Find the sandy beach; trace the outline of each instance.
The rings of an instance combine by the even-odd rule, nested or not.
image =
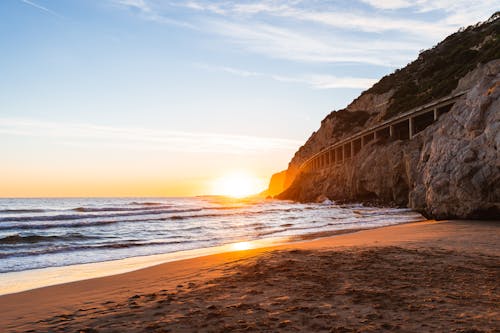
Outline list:
[[[500,332],[500,224],[496,222],[474,221],[427,221],[362,231],[325,238],[271,247],[223,253],[162,264],[128,273],[42,288],[0,297],[0,332],[238,332],[249,331],[272,332],[472,332]]]

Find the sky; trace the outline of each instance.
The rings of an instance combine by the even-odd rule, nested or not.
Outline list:
[[[431,47],[461,27],[485,20],[498,9],[497,1],[431,0],[270,1],[96,0],[2,0],[0,6],[0,197],[91,196],[182,196],[214,194],[214,181],[229,174],[244,173],[254,178],[263,189],[272,173],[285,169],[293,155],[330,111],[341,109],[382,77],[414,60],[420,51]]]

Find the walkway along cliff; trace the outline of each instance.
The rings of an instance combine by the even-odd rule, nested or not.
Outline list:
[[[434,218],[487,218],[500,219],[500,160],[498,149],[500,142],[500,14],[496,13],[489,20],[453,34],[432,49],[421,53],[419,58],[404,68],[384,78],[362,94],[345,109],[331,112],[322,122],[320,127],[297,152],[289,164],[288,169],[273,177],[268,193],[280,199],[303,201],[316,201],[321,198],[344,201],[366,201],[410,207]]]

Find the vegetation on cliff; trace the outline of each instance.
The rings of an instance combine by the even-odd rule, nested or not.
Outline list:
[[[457,87],[458,80],[479,65],[500,58],[500,12],[496,12],[489,20],[460,30],[451,35],[431,49],[421,52],[417,59],[402,69],[398,69],[394,73],[384,77],[365,93],[381,94],[395,88],[395,90],[384,118],[388,119],[399,113],[448,95]]]

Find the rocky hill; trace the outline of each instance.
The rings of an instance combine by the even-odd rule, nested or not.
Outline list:
[[[500,142],[500,13],[496,13],[488,21],[463,29],[451,35],[433,48],[421,53],[417,60],[387,76],[363,93],[345,109],[331,112],[321,123],[320,127],[295,154],[285,172],[278,177],[281,183],[271,182],[272,194],[282,191],[277,198],[303,201],[315,201],[319,196],[342,201],[367,201],[405,206],[419,210],[430,217],[445,218],[453,217],[464,218],[475,217],[500,218],[500,159],[498,153]],[[304,161],[324,148],[366,128],[380,123],[412,108],[462,90],[469,90],[453,107],[436,122],[409,140],[396,140],[382,144],[376,140],[363,147],[359,153],[347,163],[317,172],[302,172],[299,168]]]

